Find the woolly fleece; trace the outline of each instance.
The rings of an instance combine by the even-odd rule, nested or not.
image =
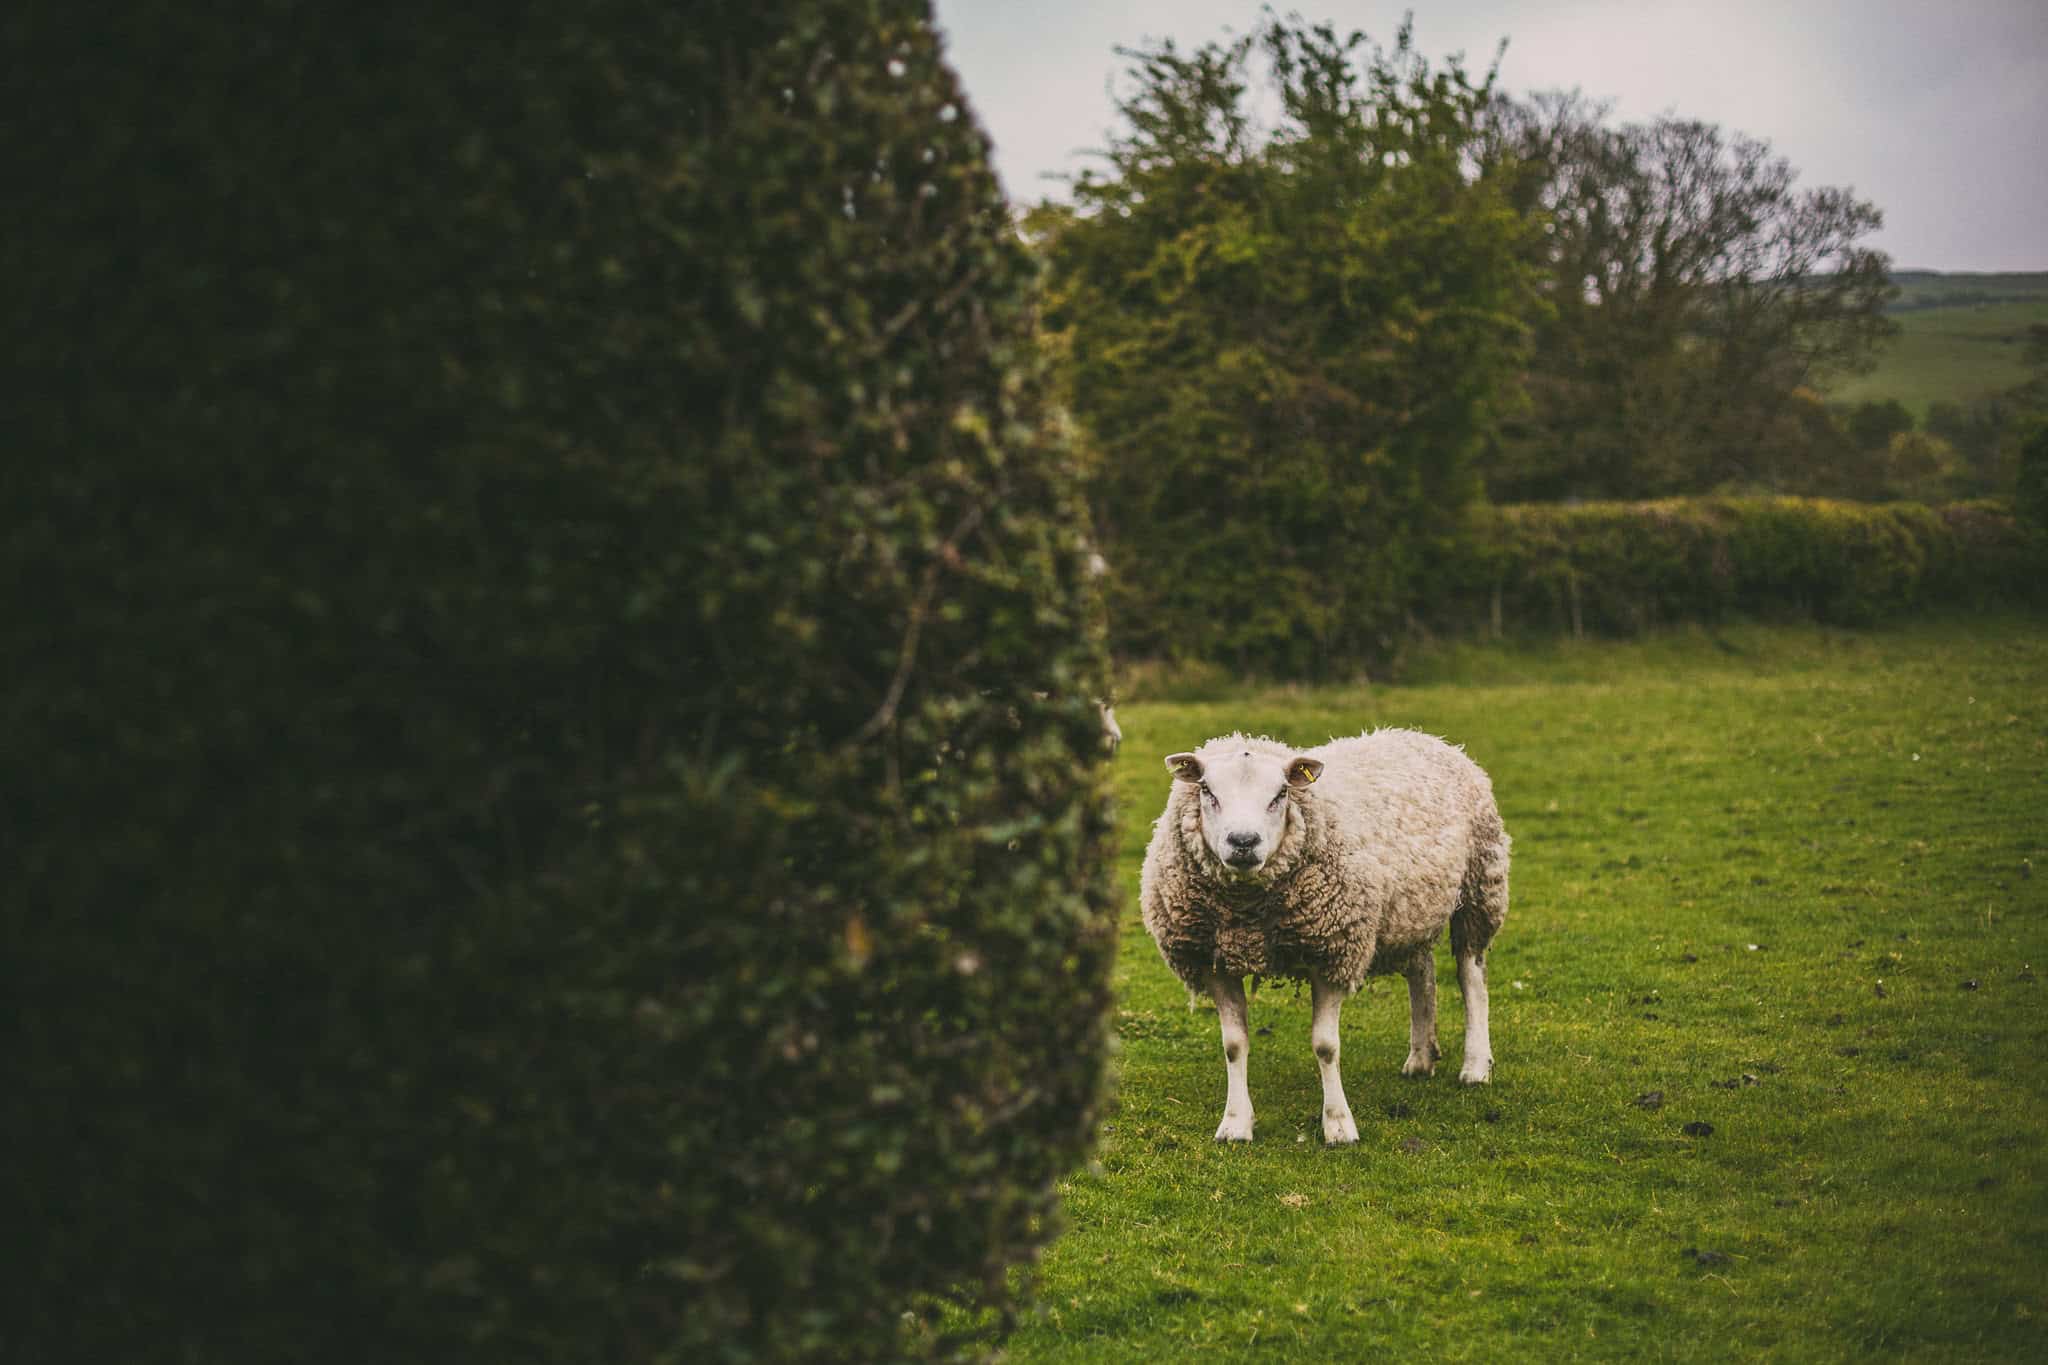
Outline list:
[[[1509,846],[1487,775],[1461,749],[1419,732],[1386,728],[1301,751],[1267,738],[1234,734],[1210,740],[1198,753],[1205,763],[1248,751],[1286,757],[1301,753],[1325,762],[1319,781],[1290,791],[1285,831],[1257,878],[1235,878],[1216,860],[1202,837],[1199,788],[1176,780],[1148,847],[1141,877],[1142,916],[1168,966],[1191,987],[1203,990],[1213,974],[1304,980],[1317,973],[1348,993],[1370,976],[1403,971],[1418,954],[1429,954],[1448,922],[1460,953],[1482,954],[1507,914]]]

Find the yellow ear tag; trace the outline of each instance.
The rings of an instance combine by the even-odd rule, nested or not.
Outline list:
[[[1316,770],[1303,765],[1297,765],[1297,771],[1306,784],[1312,784],[1318,779],[1319,774]]]

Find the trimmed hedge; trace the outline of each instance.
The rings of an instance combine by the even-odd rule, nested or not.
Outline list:
[[[456,8],[21,2],[4,21],[23,111],[0,140],[27,198],[0,239],[14,372],[0,557],[12,867],[6,910],[5,1221],[18,1252],[0,1355],[19,1360],[888,1360],[948,1350],[905,1315],[940,1294],[1007,1308],[1010,1275],[1053,1235],[1055,1179],[1082,1156],[1100,1109],[1114,915],[1097,717],[1103,661],[1067,453],[1043,423],[1022,252],[922,0],[808,0]]]
[[[1471,553],[1449,569],[1438,604],[1440,621],[1489,621],[1497,628],[1531,627],[1577,633],[1631,633],[1662,623],[1717,620],[1731,613],[1801,616],[1832,623],[1862,625],[1928,604],[2034,594],[2040,567],[2037,546],[2001,503],[1962,503],[1936,509],[1914,504],[1867,504],[1803,498],[1697,498],[1631,503],[1527,504],[1481,509],[1471,526]]]

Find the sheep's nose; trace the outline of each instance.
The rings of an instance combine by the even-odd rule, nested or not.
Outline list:
[[[1261,841],[1261,835],[1256,832],[1231,832],[1226,837],[1226,842],[1234,850],[1249,850],[1255,848]]]
[[[1255,866],[1260,860],[1257,849],[1261,841],[1261,835],[1255,832],[1234,832],[1226,835],[1226,843],[1229,850],[1225,860],[1233,866],[1244,868]]]

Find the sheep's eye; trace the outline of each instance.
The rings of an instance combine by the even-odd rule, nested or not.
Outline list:
[[[1205,783],[1200,786],[1201,795],[1212,805],[1220,805],[1211,789]]]
[[[1268,810],[1277,808],[1286,798],[1287,792],[1284,787],[1272,800],[1269,804]]]

